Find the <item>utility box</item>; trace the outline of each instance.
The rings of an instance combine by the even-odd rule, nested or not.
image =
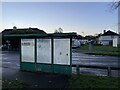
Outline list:
[[[74,36],[73,34],[69,33],[62,33],[60,34],[56,34],[38,35],[25,35],[21,36],[21,41],[20,58],[20,70],[29,71],[37,72],[38,71],[44,72],[57,73],[64,74],[68,74],[68,75],[72,73],[72,36]]]

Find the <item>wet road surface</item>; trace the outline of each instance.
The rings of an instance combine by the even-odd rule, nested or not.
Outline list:
[[[82,52],[73,52],[72,55],[72,63],[75,64],[89,65],[100,66],[104,66],[109,67],[107,66],[115,67],[119,67],[120,64],[119,57],[112,56],[108,56],[96,55],[91,55],[85,54]],[[103,69],[99,69],[85,68],[81,68],[80,71],[82,73],[94,74],[100,76],[107,76],[107,70]],[[114,76],[120,76],[120,69],[119,71],[117,70],[112,70],[112,71],[111,75]],[[73,73],[75,70],[75,68],[73,68]]]
[[[118,57],[110,56],[92,55],[84,54],[81,52],[82,53],[78,52],[73,52],[72,55],[72,63],[75,64],[90,65],[105,66],[110,66],[117,67],[119,66],[119,62],[120,62]],[[3,74],[6,73],[7,69],[15,70],[19,70],[19,52],[9,52],[5,51],[7,52],[2,52],[0,55],[1,57],[2,55],[2,60]],[[99,69],[84,68],[80,68],[80,72],[83,73],[95,74],[101,76],[107,76],[107,70]],[[119,74],[117,73],[120,73],[116,70],[112,70],[112,76],[119,76]],[[76,68],[73,68],[73,73],[75,73],[76,72]]]
[[[88,65],[92,65],[105,66],[109,66],[118,67],[119,64],[118,57],[109,56],[95,55],[91,55],[80,53],[75,52],[75,53],[72,54],[73,59],[72,57],[72,63],[74,64],[78,63],[76,64],[80,63],[78,64]]]
[[[52,74],[48,73],[36,72],[37,73],[32,72],[28,72],[20,71],[19,68],[19,53],[17,52],[3,52],[0,54],[2,57],[2,61],[1,59],[2,65],[2,67],[1,66],[0,68],[2,68],[2,75],[2,79],[17,80],[23,81],[27,83],[28,85],[29,83],[29,87],[27,88],[56,88],[60,89],[64,88],[66,84],[68,81],[68,76],[64,75]]]

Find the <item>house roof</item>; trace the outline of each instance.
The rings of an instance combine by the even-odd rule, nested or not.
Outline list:
[[[8,35],[4,35],[4,37],[17,37],[24,38],[28,38],[41,37],[49,37],[47,38],[52,37],[73,37],[77,35],[74,33],[52,33],[50,34],[14,34]]]
[[[13,29],[6,29],[3,31],[2,32],[3,37],[17,37],[21,38],[24,37],[22,38],[26,37],[28,38],[35,37],[74,37],[78,35],[75,33],[47,33],[42,30],[41,30],[37,28],[25,28],[19,29],[15,28]]]
[[[114,35],[118,36],[120,35],[116,33],[109,30],[110,31],[108,31],[101,35],[104,36],[110,36],[108,35],[116,36]]]
[[[20,34],[46,34],[46,32],[37,28],[24,28],[20,29],[15,29],[17,30],[11,29],[6,29],[2,31],[2,34],[5,35]]]

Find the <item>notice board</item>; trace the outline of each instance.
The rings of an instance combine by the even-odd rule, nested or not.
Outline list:
[[[21,39],[21,61],[24,62],[35,62],[35,39]]]
[[[54,57],[53,61],[54,59],[54,64],[65,65],[70,65],[70,39],[54,39]]]
[[[51,39],[37,39],[37,63],[51,64]]]

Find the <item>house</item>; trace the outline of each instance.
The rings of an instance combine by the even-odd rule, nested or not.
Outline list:
[[[114,38],[113,41],[113,47],[120,47],[120,35],[118,38]]]
[[[33,35],[33,36],[31,36],[31,38],[34,38],[34,34],[36,36],[38,35],[39,36],[41,34],[41,37],[42,37],[42,35],[47,37],[47,35],[51,36],[51,37],[55,35],[57,37],[57,36],[59,37],[62,36],[62,37],[67,37],[72,35],[73,38],[75,38],[76,37],[76,33],[73,33],[73,32],[72,33],[53,33],[53,34],[51,34],[49,33],[49,34],[42,30],[39,29],[37,28],[31,28],[30,26],[29,28],[18,28],[14,26],[12,29],[5,29],[0,34],[2,36],[2,45],[0,45],[0,49],[1,47],[6,47],[7,46],[7,48],[4,48],[10,50],[10,49],[18,50],[20,45],[20,39],[25,35],[25,37],[24,38],[30,37],[30,35]]]
[[[18,48],[17,49],[19,48],[20,39],[21,38],[16,36],[10,37],[8,36],[11,35],[19,35],[20,36],[22,34],[46,34],[46,32],[44,32],[44,31],[37,28],[29,28],[31,27],[27,28],[18,28],[14,26],[12,29],[5,29],[1,32],[2,38],[2,45],[4,46],[8,45],[6,46],[10,45],[13,50],[14,47],[14,49]]]
[[[42,34],[40,33],[45,34],[47,33],[45,32],[44,31],[37,28],[30,28],[32,27],[26,28],[18,28],[15,26],[14,25],[13,29],[5,29],[1,32],[3,36],[6,35],[19,34]]]
[[[120,35],[112,31],[108,30],[109,31],[104,30],[104,32],[99,38],[99,42],[103,45],[113,45],[113,40],[114,38],[118,38],[119,36]]]

